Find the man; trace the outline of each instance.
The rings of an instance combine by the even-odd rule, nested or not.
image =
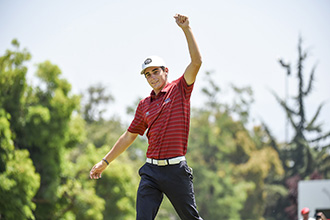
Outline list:
[[[316,220],[328,220],[326,216],[325,216],[323,212],[318,212],[316,215]]]
[[[94,179],[98,179],[109,163],[110,163],[130,146],[136,138],[138,134],[143,135],[147,129],[148,146],[146,163],[140,168],[139,173],[141,177],[140,184],[138,190],[136,207],[138,220],[150,220],[155,218],[163,198],[163,193],[168,197],[181,219],[191,220],[196,219],[202,219],[197,212],[193,187],[191,170],[188,166],[185,157],[187,147],[190,118],[190,98],[194,83],[202,62],[200,53],[190,27],[188,17],[177,14],[174,17],[177,24],[184,32],[188,45],[191,61],[184,73],[180,78],[170,83],[167,78],[168,74],[168,69],[161,58],[154,56],[146,58],[142,66],[142,72],[150,85],[153,89],[150,96],[140,101],[133,120],[127,131],[120,137],[113,147],[105,157],[90,170],[90,178]]]
[[[301,210],[302,219],[300,220],[315,220],[315,218],[313,218],[309,217],[310,210],[308,210],[310,209],[306,207]]]

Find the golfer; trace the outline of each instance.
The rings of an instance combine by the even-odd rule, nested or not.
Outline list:
[[[143,62],[141,74],[143,74],[153,90],[149,96],[140,101],[135,113],[135,116],[128,129],[118,140],[105,157],[90,170],[90,179],[98,179],[109,164],[131,145],[138,135],[143,135],[147,129],[148,146],[146,163],[140,168],[139,173],[141,178],[137,194],[137,200],[136,207],[138,220],[151,220],[155,218],[165,193],[182,220],[202,220],[197,211],[192,181],[193,177],[191,170],[186,161],[185,155],[187,151],[187,147],[190,119],[190,99],[196,77],[202,63],[200,53],[189,24],[188,17],[178,14],[174,16],[177,25],[184,31],[188,46],[191,60],[184,72],[178,79],[170,83],[168,81],[168,75],[169,71],[165,63],[160,57],[154,56],[147,57]]]

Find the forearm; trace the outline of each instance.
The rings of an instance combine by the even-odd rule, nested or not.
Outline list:
[[[190,26],[182,28],[182,29],[185,35],[187,42],[190,56],[192,64],[200,66],[202,62],[202,60],[200,52],[198,46],[191,29]]]
[[[200,53],[195,39],[192,32],[191,28],[188,25],[187,27],[183,27],[182,29],[184,32],[188,44],[189,52],[191,58],[191,62],[190,63],[187,67],[184,74],[185,79],[188,85],[190,85],[194,83],[197,75],[201,66],[202,62],[201,54]]]
[[[127,131],[117,140],[117,141],[110,151],[108,152],[104,158],[105,159],[110,163],[115,159],[122,153],[133,143],[136,138],[138,134],[134,134]]]

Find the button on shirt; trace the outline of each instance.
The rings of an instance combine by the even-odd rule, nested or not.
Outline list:
[[[134,119],[128,129],[129,132],[133,133],[137,133],[141,135],[148,129],[147,133],[148,143],[147,157],[155,159],[166,159],[185,155],[187,151],[187,146],[190,121],[190,101],[191,93],[193,89],[193,85],[187,85],[183,75],[179,79],[167,84],[156,96],[153,90],[150,95],[144,99],[140,101],[136,111]]]

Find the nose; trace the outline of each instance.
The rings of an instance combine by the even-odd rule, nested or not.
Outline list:
[[[155,73],[151,73],[149,77],[148,76],[148,80],[155,79],[157,77]]]

